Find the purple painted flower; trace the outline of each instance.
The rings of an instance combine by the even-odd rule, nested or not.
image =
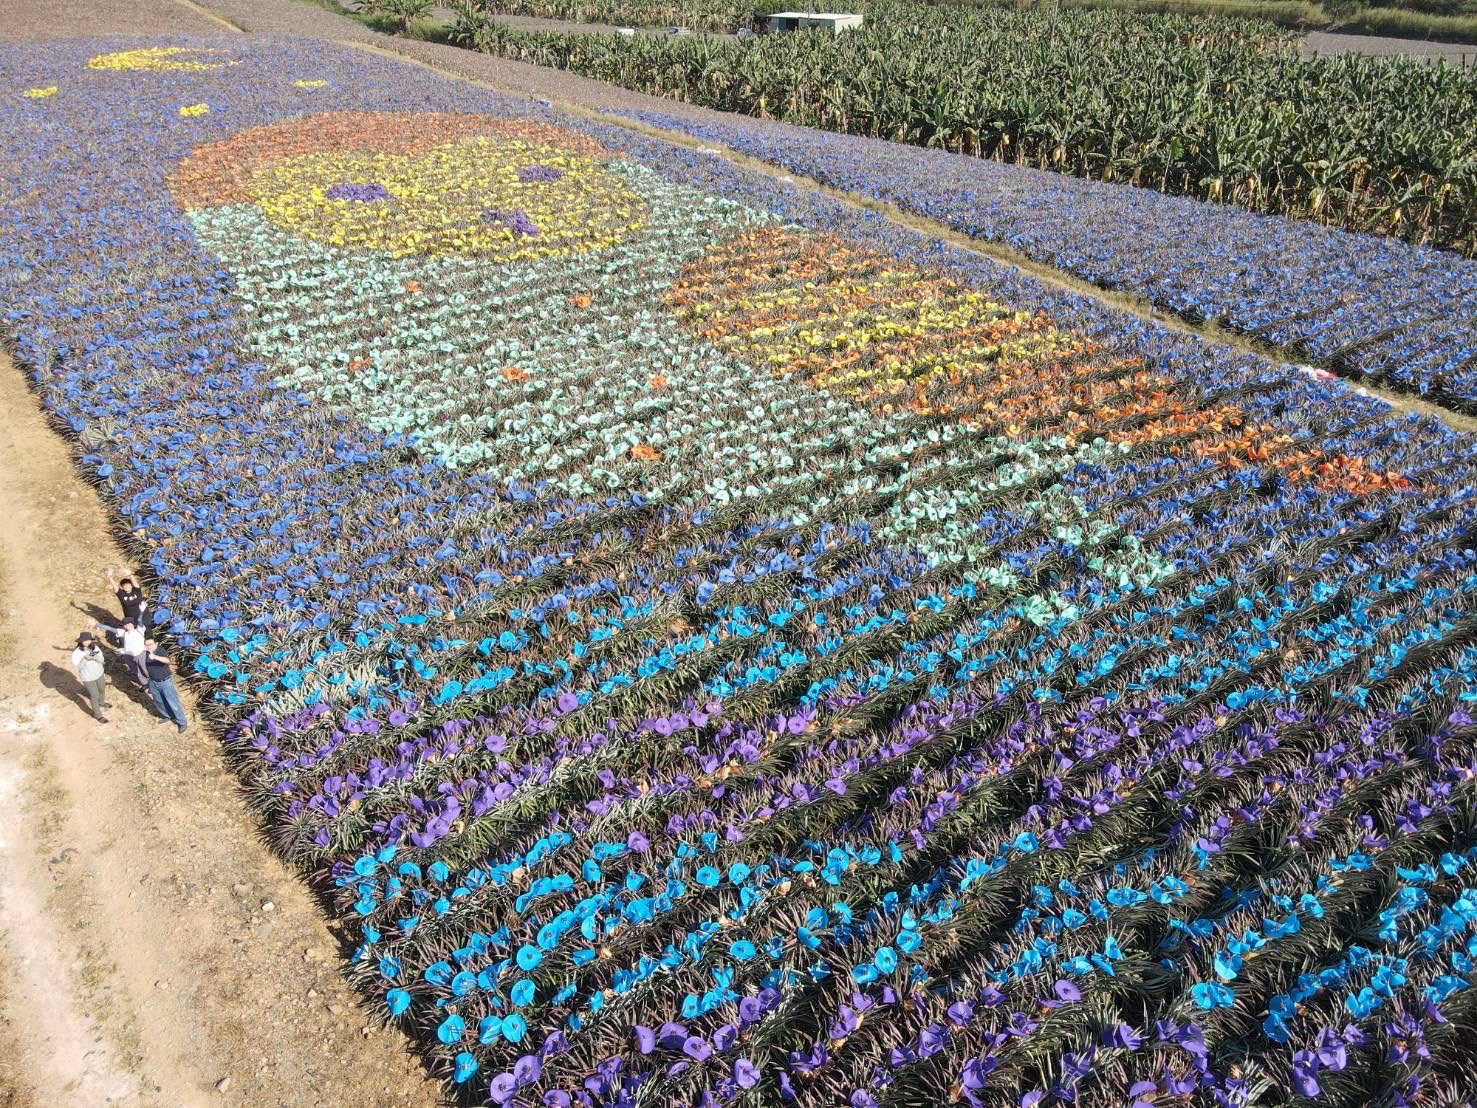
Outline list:
[[[837,1017],[830,1026],[829,1037],[834,1040],[844,1039],[856,1030],[860,1022],[856,1011],[848,1005],[841,1005],[838,1011]]]
[[[648,1027],[641,1025],[634,1025],[633,1030],[638,1048],[642,1054],[649,1054],[656,1048],[657,1042],[656,1034]]]
[[[1137,1051],[1142,1043],[1142,1036],[1129,1024],[1120,1022],[1115,1027],[1103,1032],[1103,1041],[1104,1045],[1132,1051]]]
[[[746,1058],[739,1058],[734,1062],[733,1076],[736,1083],[743,1089],[752,1089],[757,1085],[761,1077],[761,1072],[753,1062]]]
[[[1322,1091],[1316,1076],[1320,1065],[1318,1058],[1311,1050],[1299,1050],[1293,1055],[1292,1076],[1292,1084],[1299,1094],[1306,1097],[1316,1096]]]
[[[520,182],[526,183],[547,182],[558,180],[565,175],[564,171],[554,166],[540,165],[521,166],[517,171],[517,176]]]
[[[540,230],[523,209],[485,209],[482,213],[482,221],[489,226],[501,225],[507,228],[516,237],[520,236],[537,237]]]
[[[529,1054],[520,1057],[515,1063],[513,1073],[520,1086],[526,1086],[536,1081],[542,1072],[542,1061],[538,1055]]]
[[[684,1042],[682,1048],[685,1055],[698,1061],[703,1061],[711,1057],[713,1050],[707,1040],[699,1036],[694,1035],[688,1037]]]
[[[325,191],[326,199],[362,202],[373,202],[390,199],[390,194],[384,186],[377,182],[360,183],[356,182],[342,182],[332,186]]]
[[[1065,979],[1058,979],[1054,984],[1053,988],[1056,996],[1061,1002],[1074,1002],[1081,999],[1081,990],[1072,982]]]
[[[1095,1052],[1095,1048],[1089,1048],[1089,1050],[1081,1054],[1067,1053],[1063,1054],[1062,1058],[1064,1073],[1076,1082],[1083,1079],[1090,1073]]]
[[[920,1034],[920,1056],[929,1057],[943,1050],[947,1047],[949,1039],[947,1028],[939,1024],[931,1024]]]
[[[719,1053],[725,1053],[736,1038],[739,1032],[738,1023],[728,1023],[715,1030],[711,1038],[714,1050]]]
[[[1322,1065],[1336,1072],[1343,1070],[1347,1064],[1347,1052],[1344,1040],[1331,1028],[1324,1027],[1320,1032],[1315,1047],[1317,1058]]]

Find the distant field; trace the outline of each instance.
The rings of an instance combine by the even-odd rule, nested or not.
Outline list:
[[[1470,169],[1477,147],[1477,73],[1407,61],[1351,57],[1300,59],[1293,37],[1267,23],[1096,12],[1048,13],[879,3],[867,28],[842,35],[771,35],[742,40],[525,33],[505,27],[481,10],[465,8],[453,33],[456,40],[502,56],[549,66],[711,108],[943,149],[1205,199],[1428,243],[1470,254],[1477,248],[1477,181]],[[722,22],[723,8],[710,2],[662,14],[689,22]]]
[[[1472,0],[1421,0],[1415,3],[1367,4],[1345,0],[1047,0],[917,0],[926,7],[985,8],[1055,12],[1065,8],[1088,8],[1140,13],[1238,17],[1257,19],[1294,29],[1332,29],[1359,33],[1477,44],[1477,3]],[[585,0],[509,0],[489,5],[472,0],[472,7],[487,7],[498,12],[581,22],[599,22],[636,26],[685,26],[691,29],[728,32],[758,24],[766,12],[784,9],[813,10],[839,7],[806,0],[796,4],[773,0],[746,3],[742,0]],[[886,15],[892,0],[856,0],[838,6],[843,10]],[[390,10],[408,0],[382,0],[380,6]]]

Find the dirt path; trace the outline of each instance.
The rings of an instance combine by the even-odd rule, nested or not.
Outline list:
[[[1370,56],[1405,56],[1431,61],[1443,58],[1454,64],[1477,64],[1477,46],[1422,40],[1323,32],[1311,32],[1302,39],[1301,47],[1305,56],[1355,53]]]
[[[37,2],[22,0],[0,0],[0,41],[33,41],[106,34],[149,34],[161,31],[215,33],[225,29],[217,17],[199,9],[171,0],[41,0]]]
[[[214,737],[198,726],[183,736],[153,720],[145,702],[113,665],[110,724],[97,724],[83,709],[69,660],[69,642],[112,602],[102,577],[114,552],[101,502],[75,475],[66,445],[46,424],[19,371],[0,355],[0,408],[10,413],[0,451],[0,659],[0,1067],[0,1108],[63,1105],[430,1105],[440,1096],[398,1032],[375,1025],[339,972],[341,949],[302,884],[262,844]]]

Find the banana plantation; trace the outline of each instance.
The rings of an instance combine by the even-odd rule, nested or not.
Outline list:
[[[1290,38],[1265,24],[1186,17],[1148,17],[1085,11],[1053,13],[912,4],[869,4],[867,27],[840,35],[802,33],[751,37],[570,35],[514,31],[493,21],[484,0],[465,0],[454,33],[467,46],[719,110],[919,145],[1200,198],[1473,253],[1477,242],[1477,70],[1397,59],[1344,56],[1303,61]],[[696,26],[728,5],[704,0],[681,18]],[[557,3],[525,6],[543,12],[564,9]]]

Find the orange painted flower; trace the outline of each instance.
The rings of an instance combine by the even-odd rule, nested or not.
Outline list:
[[[661,452],[646,444],[640,444],[630,449],[630,455],[634,460],[652,462],[659,460],[662,457]]]
[[[652,377],[649,382],[649,386],[654,389],[661,389],[666,388],[668,384],[667,376],[658,374]]]
[[[406,280],[403,284],[404,290],[408,293],[421,293],[422,287],[418,281],[412,280]]]
[[[369,367],[371,361],[366,357],[359,357],[350,361],[347,367],[350,372],[355,372]]]
[[[530,379],[530,374],[525,370],[519,367],[513,366],[504,367],[499,373],[503,380],[513,383],[519,383],[524,382]]]
[[[591,306],[593,299],[589,293],[579,293],[569,296],[569,302],[574,308],[582,310],[587,309]]]

